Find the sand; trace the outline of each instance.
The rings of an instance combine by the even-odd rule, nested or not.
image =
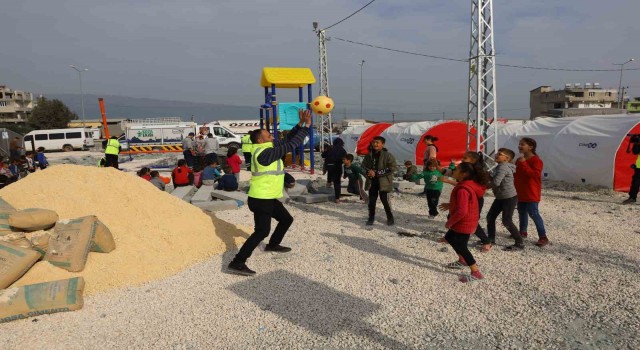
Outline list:
[[[160,191],[148,182],[132,174],[113,169],[74,165],[57,165],[30,175],[24,179],[0,190],[0,197],[18,209],[33,207],[55,210],[62,220],[95,214],[111,231],[116,243],[116,249],[108,254],[90,253],[84,270],[73,274],[43,261],[39,262],[24,276],[13,285],[17,286],[80,276],[85,278],[87,295],[124,286],[133,286],[172,275],[195,263],[224,251],[239,242],[224,236],[224,232],[217,234],[215,224],[220,221],[204,213],[199,209],[165,192]]]

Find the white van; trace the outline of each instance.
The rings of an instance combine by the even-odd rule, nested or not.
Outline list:
[[[83,150],[94,146],[93,134],[89,128],[68,128],[65,129],[34,130],[25,135],[24,138],[25,149],[30,150],[33,141],[36,149],[40,147],[44,147],[46,151],[50,151],[61,150],[67,152],[75,150]]]

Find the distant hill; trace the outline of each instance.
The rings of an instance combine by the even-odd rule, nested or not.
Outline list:
[[[84,94],[85,119],[97,119],[101,117],[98,101],[100,97],[104,98],[107,117],[116,118],[143,118],[166,117],[180,117],[184,120],[190,120],[193,115],[196,122],[209,122],[213,120],[236,119],[258,119],[258,106],[239,106],[179,101],[172,101],[109,95],[98,95]],[[80,94],[45,94],[46,99],[58,99],[62,101],[80,117],[82,113]]]

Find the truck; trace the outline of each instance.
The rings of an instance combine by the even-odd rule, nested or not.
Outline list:
[[[241,144],[241,137],[230,130],[222,126],[208,125],[200,125],[194,122],[185,122],[178,118],[147,118],[145,119],[126,120],[121,123],[124,134],[121,138],[121,142],[123,150],[140,151],[146,152],[155,151],[181,151],[182,140],[192,132],[197,135],[201,133],[206,134],[211,133],[217,138],[219,146],[228,148],[233,147],[240,148]]]
[[[205,125],[219,126],[231,131],[235,134],[242,136],[249,133],[251,131],[256,129],[260,129],[260,123],[259,119],[255,119],[251,120],[219,120],[211,122]]]

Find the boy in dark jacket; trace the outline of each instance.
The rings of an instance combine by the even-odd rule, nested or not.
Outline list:
[[[218,180],[218,184],[216,188],[218,190],[230,191],[234,191],[238,190],[239,185],[236,177],[233,173],[231,168],[228,164],[223,167],[224,175]]]
[[[344,148],[344,142],[341,138],[337,138],[333,143],[333,147],[326,153],[325,163],[328,174],[328,178],[329,182],[333,183],[335,198],[335,202],[339,203],[341,191],[342,161],[343,158],[347,153]]]
[[[384,149],[385,140],[381,135],[373,138],[371,145],[371,151],[365,157],[362,165],[367,177],[364,189],[369,191],[369,201],[368,205],[369,215],[366,225],[373,225],[375,217],[375,209],[377,200],[379,195],[387,217],[387,225],[391,226],[395,224],[393,215],[389,201],[389,193],[393,191],[393,182],[394,174],[397,170],[397,166],[396,161],[393,155]]]
[[[359,194],[361,200],[368,202],[368,196],[363,188],[363,183],[361,175],[366,176],[366,174],[359,165],[353,163],[354,157],[352,154],[347,154],[342,158],[344,169],[344,178],[348,178],[349,181],[347,189],[347,192],[355,194]]]
[[[37,164],[40,169],[43,170],[47,168],[49,164],[47,159],[44,153],[45,148],[40,146],[37,150],[36,159]]]

